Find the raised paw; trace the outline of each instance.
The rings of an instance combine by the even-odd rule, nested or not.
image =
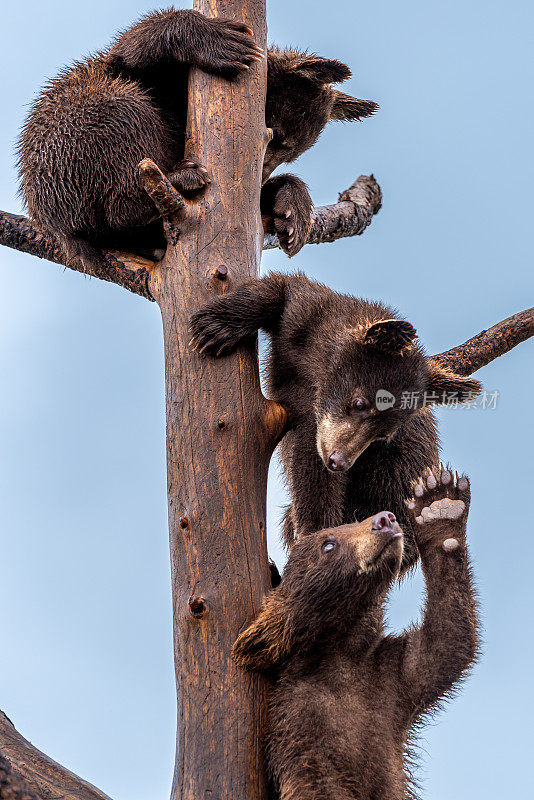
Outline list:
[[[281,249],[291,257],[298,253],[308,240],[311,227],[311,219],[312,203],[306,186],[303,181],[292,175],[281,175],[267,181],[263,188],[262,195],[262,212],[268,219],[267,228],[277,234]]]
[[[206,20],[209,26],[209,38],[205,46],[199,54],[199,66],[205,70],[230,79],[237,77],[241,73],[249,69],[250,65],[264,57],[264,50],[253,41],[253,32],[247,25],[228,19],[220,17]]]
[[[233,351],[239,344],[242,338],[237,328],[227,320],[214,308],[208,305],[193,314],[190,321],[190,328],[191,336],[190,345],[200,354],[208,354],[215,357],[223,356]],[[215,303],[221,301],[216,299]]]
[[[204,167],[191,160],[183,160],[178,164],[173,172],[167,176],[173,186],[181,193],[187,195],[195,193],[207,187],[211,182],[209,175],[208,170]]]
[[[470,485],[467,476],[459,476],[441,464],[439,467],[429,468],[414,485],[414,497],[406,504],[415,517],[415,533],[418,543],[428,541],[434,531],[446,553],[457,549],[463,541],[470,500]]]

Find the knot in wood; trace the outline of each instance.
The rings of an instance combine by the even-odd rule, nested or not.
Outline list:
[[[220,280],[226,280],[226,279],[228,275],[228,269],[226,265],[220,265],[215,268],[214,273],[215,277]]]
[[[189,599],[188,603],[190,612],[193,617],[198,618],[202,618],[207,610],[207,604],[204,598],[200,596],[192,595]]]

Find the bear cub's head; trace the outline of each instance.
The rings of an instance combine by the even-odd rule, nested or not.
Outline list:
[[[263,169],[263,183],[281,163],[290,163],[314,144],[329,120],[355,121],[370,116],[378,109],[378,105],[372,101],[354,98],[333,88],[332,84],[346,80],[351,74],[349,67],[338,61],[296,51],[270,48],[268,52],[268,71],[266,109],[266,125],[273,130],[272,140],[267,146]]]
[[[340,331],[338,339],[334,333],[332,350],[327,369],[328,373],[317,388],[315,407],[317,428],[317,451],[328,470],[342,472],[348,470],[362,453],[377,439],[391,440],[402,424],[414,414],[424,412],[430,405],[469,401],[481,391],[479,381],[450,372],[425,355],[416,341],[416,331],[410,323],[397,319],[385,319],[358,325],[354,329]]]
[[[294,544],[284,571],[281,584],[269,594],[262,611],[252,625],[240,635],[234,646],[234,657],[239,665],[246,669],[268,670],[278,668],[296,651],[299,655],[310,656],[315,648],[324,651],[325,643],[332,642],[345,631],[352,628],[365,611],[382,601],[399,572],[403,549],[403,533],[392,512],[383,511],[363,521],[321,531],[303,537]]]

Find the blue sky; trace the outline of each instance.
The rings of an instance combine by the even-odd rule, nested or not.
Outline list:
[[[165,487],[162,331],[157,307],[122,290],[4,248],[0,250],[0,449],[0,632],[0,706],[36,745],[119,800],[168,797],[173,766],[175,713]],[[518,0],[435,3],[385,0],[379,5],[343,0],[328,3],[270,0],[268,17],[270,41],[309,49],[347,62],[355,74],[345,90],[381,103],[381,113],[360,125],[332,124],[292,169],[308,182],[315,204],[330,202],[360,174],[374,172],[384,189],[384,208],[363,237],[305,249],[291,262],[279,251],[265,254],[262,269],[302,269],[336,289],[391,302],[415,325],[429,352],[439,352],[533,303],[532,255],[533,115],[532,4]],[[528,797],[534,789],[531,767],[533,732],[531,589],[534,546],[531,523],[533,346],[530,341],[477,374],[488,390],[501,392],[496,410],[444,410],[439,413],[444,457],[472,476],[473,496],[469,533],[485,625],[483,657],[461,694],[423,733],[419,776],[425,797],[433,799]],[[13,145],[28,104],[43,83],[65,64],[107,44],[113,33],[153,7],[149,3],[32,1],[11,5],[0,30],[0,74],[4,75],[0,132],[0,208],[18,211]],[[394,629],[417,617],[423,587],[418,575],[391,598],[390,619]],[[283,490],[274,465],[269,493],[269,528],[272,554],[282,563],[277,531]]]

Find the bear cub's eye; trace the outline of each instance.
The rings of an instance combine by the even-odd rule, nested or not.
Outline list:
[[[353,400],[351,405],[352,409],[357,411],[361,411],[367,408],[369,404],[368,401],[363,398],[359,397]]]
[[[329,539],[322,544],[322,548],[321,548],[323,553],[329,552],[335,549],[337,545],[337,542],[333,539]]]

